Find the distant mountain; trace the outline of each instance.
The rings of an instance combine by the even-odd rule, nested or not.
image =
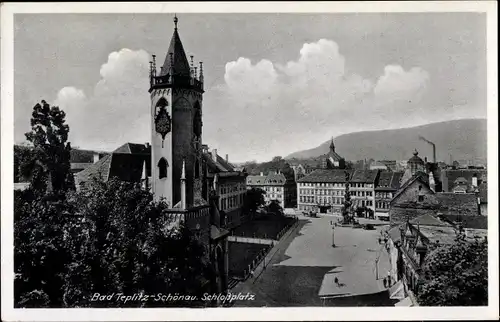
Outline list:
[[[450,162],[450,155],[453,160],[473,160],[486,163],[487,155],[487,123],[485,119],[463,119],[429,124],[415,127],[391,130],[371,131],[359,132],[342,135],[334,139],[337,153],[347,160],[360,160],[364,159],[385,160],[408,160],[416,148],[422,158],[427,157],[431,162],[432,156],[432,146],[418,139],[421,135],[436,145],[436,153],[437,161]],[[316,157],[328,152],[330,140],[312,149],[300,151],[288,155],[285,159],[295,158],[300,159],[306,159]]]

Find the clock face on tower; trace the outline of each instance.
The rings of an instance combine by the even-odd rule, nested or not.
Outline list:
[[[158,110],[157,111],[155,118],[155,131],[161,135],[163,140],[165,139],[166,134],[168,134],[171,130],[171,118],[166,109],[165,106],[160,106]]]

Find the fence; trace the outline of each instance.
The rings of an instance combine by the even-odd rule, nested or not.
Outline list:
[[[234,236],[228,236],[228,241],[244,243],[260,244],[273,245],[277,243],[276,241],[271,239],[257,238],[248,237],[236,236],[232,235]]]

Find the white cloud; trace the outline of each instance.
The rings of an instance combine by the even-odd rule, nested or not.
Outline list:
[[[149,97],[148,92],[149,84],[148,75],[149,55],[143,50],[134,51],[129,49],[123,49],[108,55],[108,61],[101,66],[100,73],[101,78],[94,88],[92,95],[86,98],[82,90],[71,87],[66,87],[60,90],[56,101],[65,111],[67,115],[67,121],[70,127],[70,139],[73,145],[87,148],[104,149],[111,150],[126,142],[134,142],[141,143],[149,141]]]
[[[410,107],[415,115],[418,111],[410,102],[418,102],[415,98],[423,95],[429,76],[427,72],[419,68],[413,68],[406,72],[401,66],[388,65],[384,70],[384,74],[374,81],[346,71],[346,60],[335,41],[322,39],[316,42],[303,44],[297,59],[284,64],[274,63],[266,59],[253,63],[247,58],[241,57],[226,64],[223,84],[213,88],[206,88],[204,99],[204,141],[221,152],[229,154],[231,160],[269,159],[276,155],[285,155],[300,149],[312,147],[333,135],[346,132],[389,127],[397,121],[402,126],[400,119]],[[57,100],[67,113],[67,119],[70,126],[70,138],[74,146],[106,149],[111,150],[127,141],[140,143],[150,141],[148,61],[150,56],[143,50],[122,49],[109,55],[108,60],[99,68],[101,77],[90,96],[73,87],[65,87],[59,92]]]
[[[273,63],[265,59],[253,65],[250,60],[242,57],[226,64],[225,85],[218,88],[219,93],[210,96],[212,112],[208,116],[205,133],[209,142],[217,142],[238,160],[253,159],[269,159],[275,155],[285,155],[300,149],[313,147],[332,135],[346,132],[373,129],[379,127],[389,126],[397,119],[390,116],[404,112],[397,110],[400,100],[407,100],[401,105],[403,110],[407,107],[407,102],[414,100],[425,92],[425,86],[429,77],[427,72],[419,68],[412,68],[407,72],[400,66],[388,65],[383,74],[376,82],[358,75],[346,72],[346,59],[341,53],[338,46],[334,41],[323,39],[316,42],[304,44],[297,59],[283,64]]]

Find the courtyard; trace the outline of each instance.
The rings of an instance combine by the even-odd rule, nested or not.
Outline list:
[[[331,221],[336,219],[331,216],[312,218],[299,216],[299,223],[296,229],[276,246],[277,250],[270,262],[261,274],[242,283],[231,292],[250,292],[255,294],[255,301],[236,302],[234,306],[339,306],[390,305],[387,293],[384,288],[382,280],[387,274],[390,267],[387,251],[378,243],[378,237],[383,226],[375,226],[376,230],[366,230],[347,227],[335,227],[335,241],[336,247],[332,247],[332,230]],[[338,285],[334,282],[335,276],[339,281]]]

